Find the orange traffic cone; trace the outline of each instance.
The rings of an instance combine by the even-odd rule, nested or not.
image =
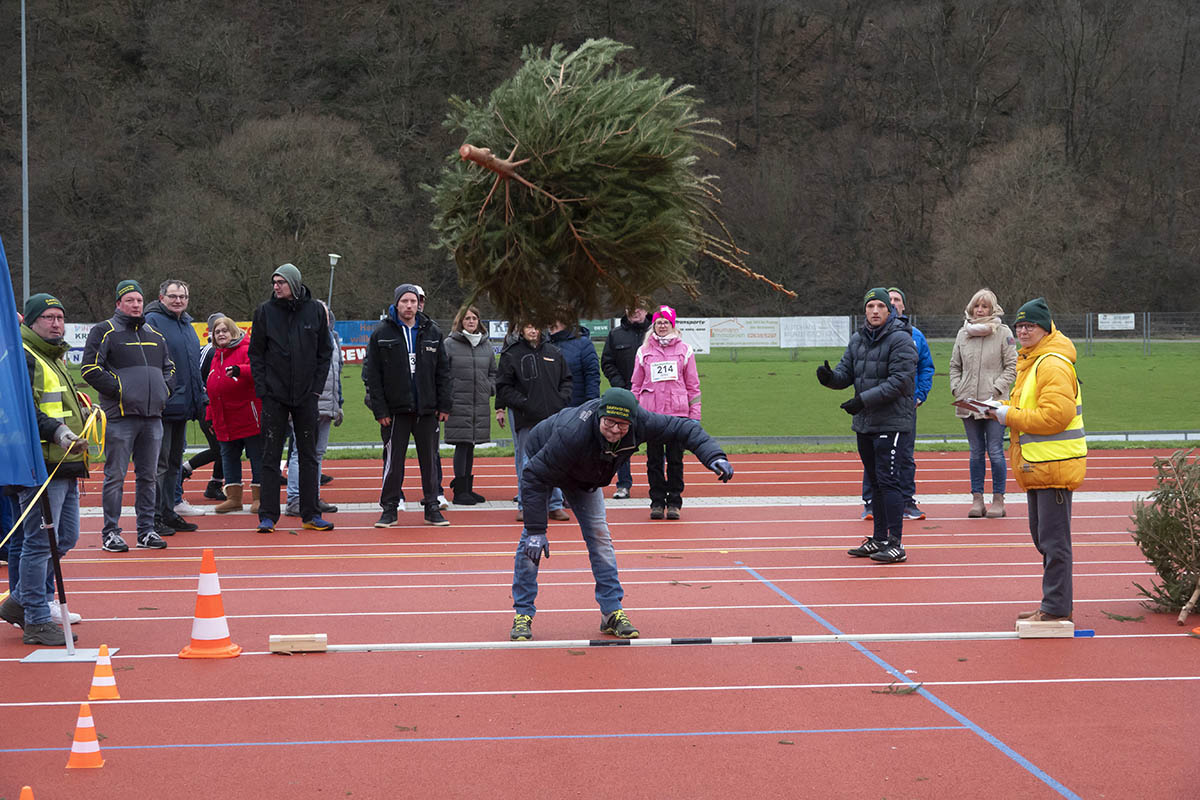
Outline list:
[[[88,696],[88,700],[103,700],[120,698],[116,685],[109,652],[106,644],[101,644],[94,671],[94,675]]]
[[[105,763],[101,755],[100,749],[89,704],[85,702],[81,704],[77,725],[74,736],[67,768],[101,768]]]
[[[34,800],[34,795],[32,789],[28,786],[24,786],[21,791],[20,795],[19,800]]]
[[[214,555],[212,549],[204,549],[203,554],[190,644],[180,651],[179,658],[231,658],[239,655],[243,648],[232,643],[224,612]]]

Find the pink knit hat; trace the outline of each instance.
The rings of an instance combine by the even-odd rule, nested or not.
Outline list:
[[[652,323],[661,318],[667,320],[674,329],[676,322],[676,313],[674,309],[666,305],[660,305],[653,315],[652,319]]]

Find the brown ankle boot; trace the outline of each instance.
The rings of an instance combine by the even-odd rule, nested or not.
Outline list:
[[[260,507],[260,485],[256,484],[251,484],[251,503],[249,508],[250,514],[258,514]]]
[[[223,502],[215,506],[214,511],[219,514],[223,513],[238,512],[242,511],[243,486],[239,484],[232,484],[224,486],[224,491],[227,499]]]
[[[1001,518],[1006,516],[1004,498],[1004,494],[993,494],[992,503],[985,514],[989,518]]]
[[[973,503],[967,515],[968,518],[982,518],[985,514],[984,502],[982,493],[973,493]]]

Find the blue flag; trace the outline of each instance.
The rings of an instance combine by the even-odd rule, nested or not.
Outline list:
[[[39,486],[46,480],[47,474],[37,426],[31,386],[26,364],[11,279],[2,241],[0,239],[0,485],[24,486]]]

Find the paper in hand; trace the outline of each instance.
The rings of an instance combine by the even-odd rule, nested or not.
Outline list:
[[[951,403],[954,406],[970,412],[980,414],[985,414],[994,409],[1000,408],[1003,404],[996,400],[989,399],[985,400],[971,399],[966,399],[962,400],[956,400]]]

